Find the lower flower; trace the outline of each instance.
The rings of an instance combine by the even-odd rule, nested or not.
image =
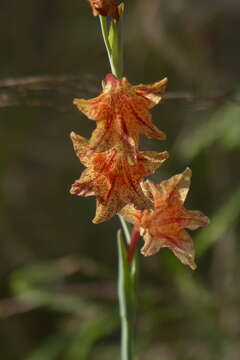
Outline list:
[[[167,247],[176,255],[183,264],[189,265],[192,269],[196,269],[195,258],[195,253],[191,237],[185,229],[195,230],[208,224],[209,220],[201,211],[189,211],[183,205],[189,189],[191,177],[191,171],[188,167],[183,173],[174,176],[167,180],[162,182],[158,185],[146,180],[144,184],[144,190],[145,194],[152,202],[154,208],[141,211],[137,210],[132,206],[128,205],[122,209],[121,213],[127,221],[139,227],[145,243],[141,251],[142,255],[149,256],[155,254],[162,248]]]

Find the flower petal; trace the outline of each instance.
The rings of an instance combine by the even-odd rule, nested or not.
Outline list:
[[[143,210],[152,206],[152,202],[145,196],[141,186],[141,181],[145,175],[146,176],[154,172],[168,157],[167,152],[162,153],[146,152],[141,152],[137,154],[137,160],[135,165],[130,165],[126,159],[116,154],[113,160],[113,167],[106,167],[106,171],[103,172],[104,181],[108,181],[111,185],[107,195],[103,201],[98,201],[97,206],[96,216],[93,221],[95,223],[105,221],[113,216],[121,210],[125,204],[132,204],[136,207],[134,208]],[[114,149],[110,151],[111,153]]]
[[[156,184],[150,181],[145,181],[142,186],[145,194],[153,203],[154,207],[150,209],[146,209],[142,211],[137,211],[132,207],[127,206],[122,209],[121,213],[127,221],[132,223],[140,228],[140,232],[144,239],[145,243],[141,251],[143,255],[148,256],[153,255],[158,252],[161,248],[166,247],[172,250],[175,255],[179,258],[182,263],[188,265],[193,269],[197,268],[194,261],[194,250],[192,240],[190,236],[184,229],[189,229],[194,230],[200,227],[207,225],[209,221],[207,217],[200,211],[189,211],[182,205],[185,199],[190,186],[191,170],[187,168],[182,174],[178,174],[163,182]]]
[[[168,152],[157,153],[155,152],[137,152],[136,163],[133,165],[129,164],[127,158],[115,147],[105,152],[95,153],[91,150],[88,141],[74,133],[70,134],[79,160],[88,168],[82,174],[79,180],[75,181],[71,188],[70,193],[82,196],[90,196],[95,194],[97,198],[97,205],[96,216],[93,221],[97,223],[104,221],[110,218],[120,211],[125,204],[133,204],[138,209],[150,208],[153,204],[145,195],[142,188],[141,183],[144,177],[154,172],[168,157]]]
[[[151,107],[152,107],[159,103],[162,99],[163,96],[165,92],[166,87],[168,83],[168,79],[166,77],[158,82],[148,85],[141,84],[136,86],[134,86],[135,91],[137,94],[142,96],[150,100],[151,102],[150,108]]]
[[[71,132],[70,137],[72,141],[75,153],[80,160],[82,164],[87,166],[89,160],[89,156],[91,153],[91,152],[89,148],[89,144],[87,139],[73,132]]]
[[[118,146],[120,151],[124,152],[127,156],[130,163],[134,163],[138,146],[138,140],[140,133],[150,138],[156,138],[161,140],[165,139],[165,134],[156,127],[152,122],[152,117],[148,110],[160,101],[166,85],[166,80],[152,85],[139,85],[139,88],[130,84],[126,78],[118,79],[113,74],[108,74],[105,79],[102,93],[97,97],[89,100],[81,99],[75,99],[74,102],[80,111],[84,113],[88,118],[97,121],[97,126],[90,139],[89,144],[92,150],[98,152],[109,150],[111,147]]]
[[[148,232],[144,235],[144,239],[145,243],[143,248],[141,249],[141,253],[145,256],[149,256],[153,255],[158,252],[162,248],[168,248],[173,251],[174,255],[184,264],[190,266],[194,270],[196,269],[196,265],[194,260],[195,256],[195,253],[192,240],[190,236],[186,231],[182,230],[177,235],[173,236],[159,238],[155,239],[151,237],[151,236]]]
[[[154,200],[155,208],[162,207],[162,204],[168,202],[177,203],[183,204],[185,200],[189,190],[191,180],[191,176],[192,172],[189,168],[186,168],[184,172],[176,175],[167,180],[163,181],[159,184],[155,184],[150,181],[146,181],[144,185],[146,189],[152,196]]]
[[[182,230],[176,237],[173,242],[169,242],[168,246],[167,247],[171,249],[175,255],[182,263],[189,266],[193,269],[194,271],[197,267],[195,263],[195,251],[193,245],[192,239],[191,237],[186,231]]]
[[[136,209],[133,205],[127,205],[123,207],[120,212],[120,215],[122,215],[126,221],[134,225],[139,226],[139,220],[141,217],[141,211]]]
[[[144,230],[142,227],[140,232],[144,239],[145,244],[144,245],[141,249],[141,251],[142,255],[147,256],[151,256],[155,254],[163,247],[164,241],[165,240],[157,239],[153,239],[149,232]]]
[[[203,227],[209,224],[209,220],[207,216],[205,216],[202,212],[198,211],[192,211],[188,210],[189,223],[185,226],[187,228],[191,230],[194,230],[200,228],[198,227]]]

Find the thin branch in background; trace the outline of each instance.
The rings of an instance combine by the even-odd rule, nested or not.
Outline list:
[[[35,76],[16,78],[11,78],[0,80],[0,108],[19,106],[38,107],[45,107],[54,108],[60,111],[67,111],[71,107],[72,109],[72,99],[77,96],[84,96],[92,94],[98,90],[90,76],[64,75],[50,76],[52,75],[43,75],[41,76]]]
[[[58,75],[54,76],[48,75],[42,75],[38,76],[34,76],[17,78],[11,78],[0,80],[0,108],[4,108],[17,106],[46,107],[55,108],[61,111],[67,111],[72,105],[72,99],[77,96],[84,96],[98,93],[98,88],[95,84],[94,79],[90,77],[86,77],[75,75]],[[232,91],[226,90],[228,91],[204,95],[193,93],[187,91],[167,92],[163,99],[166,101],[184,101],[190,103],[208,106],[228,101],[235,103],[240,104],[240,98],[235,96]]]

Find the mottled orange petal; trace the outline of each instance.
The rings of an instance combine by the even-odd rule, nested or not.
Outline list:
[[[168,152],[157,153],[155,152],[137,152],[136,162],[134,165],[130,165],[125,156],[122,155],[117,148],[113,148],[105,152],[97,153],[89,151],[89,146],[84,138],[72,134],[73,141],[75,150],[80,160],[87,168],[79,179],[72,186],[70,193],[82,196],[89,196],[95,194],[97,198],[97,205],[96,216],[93,221],[97,223],[105,221],[113,216],[121,210],[124,205],[132,203],[138,209],[144,209],[152,206],[152,202],[145,196],[141,186],[141,183],[144,177],[154,172],[168,157]]]
[[[189,211],[183,205],[190,186],[191,170],[187,168],[183,173],[174,176],[167,180],[157,185],[150,181],[146,181],[143,186],[145,194],[154,204],[154,209],[146,209],[142,211],[136,211],[131,207],[127,206],[122,209],[121,213],[125,218],[128,221],[139,227],[141,234],[144,238],[145,244],[141,251],[146,256],[152,255],[159,251],[162,247],[167,247],[172,250],[177,257],[185,264],[189,265],[193,269],[195,268],[194,257],[194,251],[191,238],[184,229],[194,230],[200,227],[207,225],[209,220],[201,211]]]
[[[92,152],[89,148],[89,143],[87,139],[73,132],[71,132],[70,137],[72,141],[75,153],[80,160],[83,165],[87,166],[89,160],[89,156]]]
[[[153,107],[161,101],[164,94],[168,81],[167,77],[157,82],[148,85],[142,84],[133,87],[136,93],[136,94],[140,95],[151,101],[151,103],[149,103],[149,108]]]
[[[126,221],[134,225],[139,227],[139,220],[141,219],[142,213],[141,211],[136,209],[133,205],[130,204],[123,207],[119,213],[123,216]]]
[[[94,188],[94,184],[91,172],[87,169],[83,171],[83,172],[80,179],[78,180],[71,186],[70,193],[73,194],[80,196],[86,197],[95,195]]]
[[[119,15],[118,8],[115,2],[115,0],[88,0],[92,8],[94,17],[95,16],[100,15],[106,16],[110,15],[111,16],[115,19],[117,20],[119,19]]]
[[[155,208],[161,207],[163,203],[170,202],[174,203],[178,202],[181,204],[183,204],[185,200],[188,193],[191,181],[191,177],[192,173],[190,169],[186,168],[184,172],[176,175],[165,181],[163,181],[159,184],[156,184],[150,181],[146,181],[144,185],[146,189],[150,193],[154,200],[154,204]]]
[[[144,236],[145,243],[143,248],[141,249],[141,253],[145,256],[149,256],[153,255],[158,252],[162,248],[169,248],[182,263],[189,266],[194,270],[196,269],[195,258],[195,253],[192,240],[190,235],[186,231],[182,230],[177,235],[173,235],[166,238],[166,237],[154,239],[147,232]]]
[[[103,92],[97,97],[89,100],[81,99],[75,99],[74,102],[80,111],[84,113],[88,118],[97,121],[97,127],[90,139],[90,147],[95,151],[100,152],[105,151],[116,145],[128,156],[130,162],[134,162],[138,145],[138,140],[140,133],[150,138],[165,139],[165,134],[156,127],[152,122],[152,118],[149,109],[160,101],[166,85],[166,80],[152,85],[146,85],[143,91],[144,85],[137,86],[133,86],[128,82],[126,78],[118,79],[113,74],[108,74],[105,79]],[[153,88],[151,93],[150,87]]]
[[[188,214],[189,218],[188,224],[185,225],[186,228],[191,230],[195,230],[199,228],[199,227],[203,227],[207,225],[208,225],[209,221],[208,217],[205,215],[200,211],[194,211],[188,210]]]

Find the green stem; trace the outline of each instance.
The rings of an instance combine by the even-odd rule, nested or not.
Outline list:
[[[127,316],[122,317],[121,322],[121,356],[122,360],[129,360],[133,358],[133,354],[132,341],[129,340],[133,338],[132,331],[132,322],[130,316],[126,315]]]
[[[111,19],[110,31],[108,30],[107,19],[105,16],[99,16],[100,21],[101,29],[104,42],[106,48],[111,69],[112,74],[114,74],[119,79],[122,75],[122,45],[120,33],[120,24],[121,20],[117,21],[113,19],[112,21]]]
[[[135,292],[137,272],[136,261],[134,254],[131,254],[131,261],[129,262],[128,250],[131,243],[131,238],[128,227],[123,217],[119,215],[126,241],[124,239],[120,230],[118,233],[118,254],[119,262],[118,285],[118,290],[119,306],[121,322],[121,360],[133,360],[133,324],[135,316],[136,302],[136,296]],[[99,16],[103,38],[107,52],[112,73],[118,78],[122,78],[122,66],[123,52],[121,38],[121,15],[119,21],[112,19],[108,29],[107,18],[103,16]]]
[[[127,249],[122,234],[121,229],[118,233],[118,249],[119,261],[118,284],[118,289],[119,303],[121,323],[121,360],[133,360],[133,325],[135,314],[135,286],[136,276],[135,272],[128,263],[127,254]]]
[[[119,213],[118,216],[123,230],[126,241],[129,246],[131,242],[131,238],[128,226],[126,222],[123,217],[123,215],[122,217]]]
[[[111,69],[111,72],[116,76],[117,76],[115,67],[113,63],[111,48],[108,38],[108,31],[107,22],[107,18],[104,16],[99,15],[100,22],[102,34],[104,42],[107,52],[110,65]]]

